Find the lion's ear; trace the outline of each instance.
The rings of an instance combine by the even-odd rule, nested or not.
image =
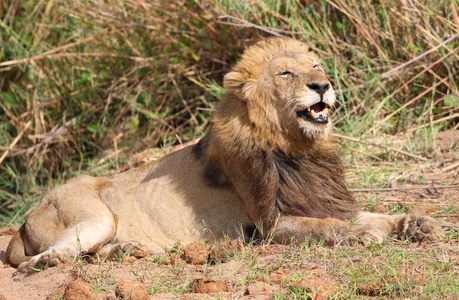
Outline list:
[[[236,96],[242,100],[245,100],[243,89],[246,79],[244,75],[242,73],[235,71],[231,71],[233,72],[230,72],[224,76],[224,86],[227,91]]]

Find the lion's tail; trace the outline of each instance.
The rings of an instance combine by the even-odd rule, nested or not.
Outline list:
[[[12,239],[8,245],[6,252],[6,255],[8,263],[15,267],[16,267],[21,263],[30,260],[32,256],[29,256],[25,255],[24,239],[25,237],[24,235],[25,227],[23,224],[19,229],[14,235]]]

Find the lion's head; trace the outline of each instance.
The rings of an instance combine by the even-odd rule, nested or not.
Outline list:
[[[332,143],[328,137],[331,126],[329,119],[328,110],[333,107],[335,100],[334,92],[321,67],[317,56],[311,52],[305,44],[297,41],[276,38],[258,42],[246,50],[239,61],[223,80],[227,92],[215,112],[210,131],[194,148],[194,153],[205,163],[204,178],[209,185],[220,187],[233,187],[244,201],[253,220],[260,220],[269,228],[280,214],[284,215],[320,218],[332,217],[344,220],[355,213],[355,203],[345,184],[341,163]]]
[[[333,107],[335,100],[335,93],[327,78],[318,58],[304,43],[298,41],[279,38],[271,38],[257,43],[248,48],[232,71],[224,77],[224,87],[232,94],[247,103],[249,120],[258,127],[270,128],[270,130],[296,138],[301,135],[311,139],[327,138],[332,124],[329,119],[329,109]]]

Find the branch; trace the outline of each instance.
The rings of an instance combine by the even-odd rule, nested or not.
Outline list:
[[[385,188],[373,188],[353,189],[348,189],[349,191],[354,192],[364,192],[385,191],[401,191],[406,190],[427,189],[459,189],[459,185],[434,185],[430,186],[417,186],[405,187]]]

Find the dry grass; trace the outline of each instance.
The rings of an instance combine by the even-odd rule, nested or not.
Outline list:
[[[397,153],[395,157],[417,161],[432,158],[427,146],[400,144],[395,148],[386,142],[389,135],[404,133],[412,140],[422,140],[432,144],[434,133],[447,129],[457,129],[459,116],[458,75],[459,23],[457,2],[444,0],[426,3],[414,0],[373,2],[369,1],[255,1],[243,2],[226,0],[198,1],[65,1],[7,1],[0,2],[0,91],[0,201],[2,208],[0,225],[22,222],[41,194],[56,184],[91,168],[105,175],[98,164],[103,158],[115,169],[136,153],[147,148],[188,142],[202,135],[208,129],[210,112],[222,95],[221,79],[247,45],[261,38],[275,35],[304,40],[323,57],[340,101],[334,117],[338,133],[349,138],[393,148],[409,154]],[[358,151],[368,152],[352,141],[338,140]]]

